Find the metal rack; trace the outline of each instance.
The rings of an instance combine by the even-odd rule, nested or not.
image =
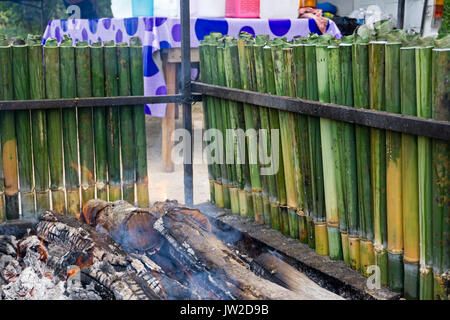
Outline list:
[[[390,130],[415,135],[450,141],[450,122],[439,121],[364,109],[358,109],[337,105],[271,95],[205,84],[191,81],[190,22],[190,13],[189,0],[180,0],[181,16],[181,55],[182,87],[179,94],[163,96],[136,96],[105,98],[84,98],[49,100],[5,101],[0,101],[0,111],[11,110],[43,109],[104,106],[119,106],[143,104],[170,103],[177,103],[183,105],[183,127],[192,136],[192,103],[203,100],[200,94],[282,110],[308,115],[327,118],[335,120],[374,128]],[[184,183],[185,201],[188,206],[193,205],[193,177],[192,152],[187,152],[189,159],[184,160]],[[190,139],[184,139],[184,150],[192,150],[192,145],[188,145]]]

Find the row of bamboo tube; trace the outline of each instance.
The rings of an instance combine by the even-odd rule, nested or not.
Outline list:
[[[123,199],[141,207],[149,207],[146,146],[145,113],[144,106],[109,107],[0,111],[0,221],[19,219],[34,219],[44,210],[52,209],[62,213],[79,215],[84,203],[95,198],[111,201]],[[65,38],[59,45],[55,39],[48,39],[43,47],[41,36],[29,36],[26,41],[19,39],[12,41],[0,35],[0,101],[124,96],[143,95],[143,67],[142,46],[138,38],[131,38],[130,43],[98,42],[90,44],[81,40],[74,46],[71,38]]]
[[[224,136],[225,155],[219,155],[221,142],[209,136],[208,148],[213,151],[208,164],[211,200],[216,206],[229,208],[234,213],[249,217],[308,245],[320,255],[329,255],[332,260],[341,260],[367,277],[371,266],[378,265],[381,275],[381,284],[401,293],[408,299],[448,299],[450,245],[449,240],[449,142],[371,128],[210,97],[204,97],[205,129],[218,129]],[[449,37],[433,40],[407,36],[400,31],[393,31],[384,36],[368,37],[363,33],[337,40],[327,36],[312,35],[289,42],[284,38],[269,40],[269,36],[253,36],[243,33],[236,39],[215,33],[205,37],[200,46],[201,74],[203,82],[235,88],[361,108],[378,110],[449,121]],[[267,164],[253,161],[259,154],[253,147],[258,139],[271,151],[271,144],[280,143],[280,153],[270,155],[270,161],[279,161],[279,171],[270,176],[259,173]],[[239,130],[279,129],[279,137],[272,131],[261,135],[248,134],[245,141],[225,132]]]

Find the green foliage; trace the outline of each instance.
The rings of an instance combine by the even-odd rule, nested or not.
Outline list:
[[[41,14],[40,9],[25,6],[9,1],[0,1],[0,32],[12,37],[20,36],[25,38],[27,34],[43,34],[43,33],[48,21],[54,19],[64,19],[68,18],[65,5],[63,0],[44,0],[44,6],[43,15],[44,25],[41,24]],[[111,0],[97,0],[97,9],[99,17],[112,17],[111,4]],[[31,2],[31,4],[39,6],[39,2]]]
[[[445,35],[450,33],[450,0],[444,0],[444,4],[443,15],[441,25],[439,32],[440,35]]]

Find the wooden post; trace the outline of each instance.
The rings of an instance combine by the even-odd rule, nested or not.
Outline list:
[[[171,139],[173,133],[175,129],[175,103],[171,103],[167,105],[166,116],[163,120],[162,125],[162,150],[163,170],[166,172],[174,172],[174,164],[172,158],[173,143]],[[166,81],[168,93],[169,95],[176,94],[176,63],[164,62],[164,70]]]

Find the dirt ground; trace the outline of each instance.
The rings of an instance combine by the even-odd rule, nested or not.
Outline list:
[[[162,166],[161,129],[162,119],[147,116],[146,120],[147,128],[147,140],[148,150],[147,154],[148,160],[150,199],[152,203],[157,201],[174,200],[184,203],[184,176],[182,164],[176,164],[174,173],[165,173]],[[200,161],[202,158],[202,143],[194,143],[194,164],[193,168],[194,176],[194,204],[204,203],[209,200],[209,190],[207,164]],[[200,136],[203,129],[203,115],[201,102],[193,105],[193,124],[194,136]],[[176,128],[182,128],[182,109],[180,106],[180,117],[176,121]]]

